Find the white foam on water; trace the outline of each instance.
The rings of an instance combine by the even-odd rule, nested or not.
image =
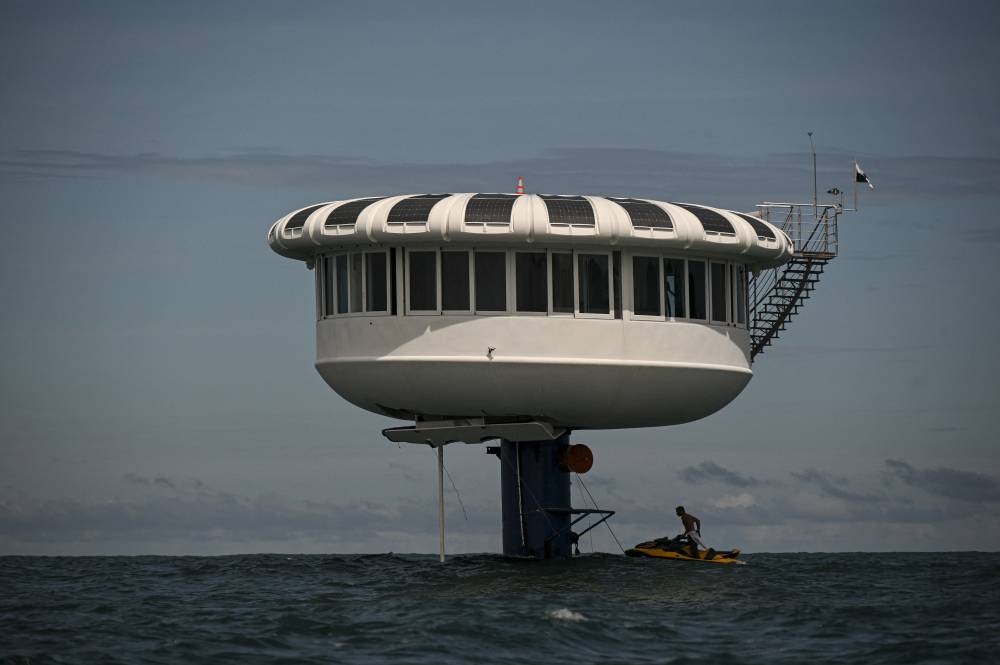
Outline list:
[[[566,608],[547,611],[545,617],[552,620],[580,622],[587,621],[589,620],[583,615]]]

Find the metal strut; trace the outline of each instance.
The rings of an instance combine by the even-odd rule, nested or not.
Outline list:
[[[542,508],[542,510],[554,514],[559,514],[580,515],[571,521],[570,524],[547,538],[547,541],[552,541],[567,531],[571,531],[572,527],[582,520],[591,515],[598,514],[603,516],[581,531],[575,534],[577,540],[590,531],[606,521],[615,514],[615,510],[595,509],[557,508]]]
[[[445,560],[445,517],[444,494],[444,485],[443,481],[444,469],[443,455],[444,445],[438,445],[437,450],[438,484],[439,512],[439,561],[443,563]]]
[[[521,471],[521,463],[520,442],[515,442],[516,470],[518,500],[519,518],[521,537],[521,542],[522,548],[526,546],[526,536],[524,516],[524,508],[523,493]]]

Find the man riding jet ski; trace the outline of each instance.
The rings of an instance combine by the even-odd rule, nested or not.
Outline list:
[[[718,563],[743,563],[735,558],[741,553],[736,549],[724,552],[718,552],[712,548],[706,547],[700,536],[701,522],[697,517],[686,512],[684,506],[677,506],[676,513],[682,522],[683,532],[674,538],[663,538],[639,544],[625,553],[630,556],[648,556],[658,558],[669,558],[696,561],[704,561]]]
[[[724,564],[743,564],[744,562],[737,559],[740,553],[740,549],[734,549],[722,552],[710,548],[706,550],[699,550],[696,544],[686,535],[681,535],[673,538],[665,537],[638,544],[624,553],[629,557],[646,557],[692,561],[699,561]]]

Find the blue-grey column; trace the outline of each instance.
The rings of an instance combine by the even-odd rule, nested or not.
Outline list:
[[[572,543],[570,525],[570,489],[570,473],[559,469],[559,458],[569,444],[569,433],[551,441],[513,442],[502,440],[500,448],[503,555],[550,559],[567,558],[572,555]]]

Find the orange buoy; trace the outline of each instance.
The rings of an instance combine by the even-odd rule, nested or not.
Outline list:
[[[590,448],[583,444],[571,444],[565,450],[560,461],[560,467],[565,471],[583,474],[589,471],[593,465],[593,454]]]

